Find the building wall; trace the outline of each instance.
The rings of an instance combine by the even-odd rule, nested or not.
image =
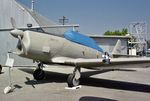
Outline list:
[[[38,26],[38,24],[36,22],[28,12],[14,0],[0,0],[0,28],[12,28],[11,21],[10,23],[10,18],[12,17],[14,18],[16,22],[16,26],[22,27],[26,27],[27,22],[28,23],[32,23],[34,26]],[[3,64],[4,66],[7,57],[5,56],[7,56],[7,52],[10,51],[15,51],[15,47],[16,47],[18,40],[12,37],[9,32],[0,32],[0,64]],[[30,60],[24,59],[20,57],[14,55],[10,55],[15,58],[15,62],[16,66],[18,64],[24,65],[22,64],[28,64],[33,62]]]
[[[118,37],[97,37],[99,36],[95,37],[91,36],[99,45],[101,47],[105,50],[104,51],[111,53],[114,47],[119,39],[121,40],[121,44],[122,48],[121,46],[122,50],[121,48],[122,51],[122,54],[127,54],[128,52],[128,38],[124,37],[126,38],[120,37],[122,38]]]

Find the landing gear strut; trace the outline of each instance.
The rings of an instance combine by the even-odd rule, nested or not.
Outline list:
[[[36,68],[33,74],[34,79],[38,81],[39,80],[40,80],[44,79],[45,75],[45,71],[44,73],[43,68],[44,67],[42,63],[39,63],[38,66],[38,68]]]
[[[103,56],[102,54],[103,59],[103,63],[108,64],[110,64],[110,58],[108,53],[106,52],[104,52]]]
[[[74,73],[69,75],[67,80],[68,86],[69,87],[74,87],[79,85],[80,81],[79,80],[81,76],[81,72],[80,74],[81,69],[79,67],[75,67],[74,71],[72,72]]]

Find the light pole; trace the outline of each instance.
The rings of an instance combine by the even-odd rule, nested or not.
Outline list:
[[[65,25],[67,22],[68,24],[69,19],[67,19],[64,15],[60,20],[59,18],[59,23],[62,23],[60,24]]]

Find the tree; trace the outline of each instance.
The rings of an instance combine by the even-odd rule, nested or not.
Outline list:
[[[128,34],[128,29],[127,28],[123,28],[122,31],[116,30],[113,32],[114,31],[109,31],[109,30],[104,33],[104,35],[108,35],[121,36],[126,36],[124,35]]]
[[[124,37],[127,33],[128,35],[128,30],[129,29],[126,28],[122,29],[122,34]]]

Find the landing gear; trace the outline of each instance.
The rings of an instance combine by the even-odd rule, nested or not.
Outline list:
[[[80,81],[79,80],[81,75],[80,70],[80,68],[76,67],[74,70],[73,74],[71,74],[69,75],[67,80],[68,86],[69,87],[74,87],[79,85]]]
[[[33,74],[34,79],[36,80],[40,80],[44,79],[45,75],[45,71],[44,73],[43,68],[44,67],[42,63],[39,63],[38,66],[37,70],[36,68]]]
[[[103,63],[108,64],[110,64],[110,58],[108,53],[106,52],[104,52],[103,56],[102,54],[103,59]]]

